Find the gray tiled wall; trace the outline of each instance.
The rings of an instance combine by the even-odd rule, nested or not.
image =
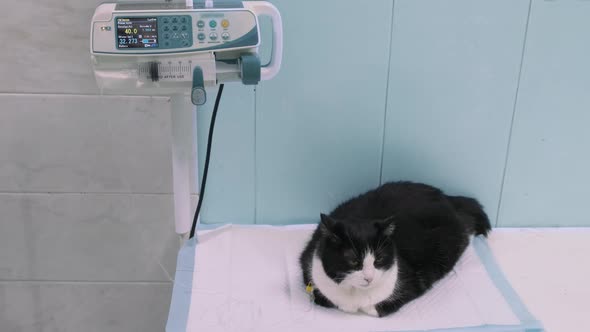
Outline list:
[[[174,232],[172,186],[170,98],[99,96],[91,71],[88,47],[89,21],[94,9],[102,0],[79,1],[75,0],[43,1],[22,0],[3,7],[0,23],[0,40],[4,46],[0,55],[0,331],[21,332],[46,331],[74,332],[109,331],[163,331],[166,320],[179,241]]]
[[[0,319],[2,331],[19,332],[58,331],[100,332],[109,331],[164,331],[165,321],[161,319],[167,316],[169,298],[172,286],[168,283],[40,283],[15,282],[11,283],[0,283]]]

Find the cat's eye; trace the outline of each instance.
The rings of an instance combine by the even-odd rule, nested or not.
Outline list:
[[[350,261],[349,259],[349,264],[352,266],[357,266],[359,263],[359,261],[355,259],[351,259]]]

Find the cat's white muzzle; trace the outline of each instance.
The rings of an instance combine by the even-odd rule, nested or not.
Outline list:
[[[360,289],[369,289],[378,284],[383,274],[383,271],[373,268],[372,270],[368,271],[364,269],[359,271],[355,271],[351,273],[344,279],[342,283],[343,285]]]

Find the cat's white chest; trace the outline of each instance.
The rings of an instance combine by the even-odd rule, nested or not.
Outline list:
[[[328,299],[336,306],[340,309],[347,312],[356,312],[361,311],[371,315],[376,316],[375,305],[387,299],[392,297],[398,278],[398,271],[397,264],[394,264],[392,268],[383,272],[381,277],[369,288],[360,288],[343,285],[344,283],[337,283],[327,275],[319,258],[314,256],[312,263],[312,279],[315,287]]]

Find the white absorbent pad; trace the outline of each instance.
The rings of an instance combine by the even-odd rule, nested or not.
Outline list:
[[[543,331],[542,325],[530,315],[495,263],[484,238],[478,237],[474,239],[450,274],[440,281],[426,294],[403,307],[400,311],[383,318],[370,317],[362,314],[350,314],[312,304],[303,284],[298,257],[316,225],[282,226],[247,226],[227,225],[216,229],[198,232],[197,240],[191,239],[184,245],[179,254],[169,317],[166,329],[171,332],[345,332],[474,331]]]

